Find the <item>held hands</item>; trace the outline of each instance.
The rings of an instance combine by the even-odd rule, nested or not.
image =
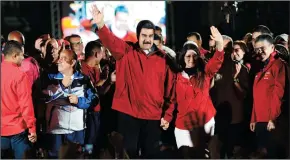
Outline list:
[[[103,10],[102,8],[102,13],[98,8],[95,4],[94,4],[91,9],[91,13],[93,18],[93,22],[96,23],[99,29],[103,27],[105,23],[104,22],[104,17]]]
[[[168,122],[163,118],[162,117],[160,122],[161,122],[160,126],[164,129],[162,130],[167,130],[169,126],[169,122]]]
[[[216,47],[218,51],[222,51],[223,49],[223,40],[222,36],[216,27],[212,26],[210,28],[211,34],[210,36],[212,40],[214,40],[216,43]]]

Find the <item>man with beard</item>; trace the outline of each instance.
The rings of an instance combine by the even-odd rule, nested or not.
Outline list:
[[[140,144],[141,150],[142,158],[152,158],[156,157],[159,151],[159,143],[161,131],[160,125],[164,129],[169,128],[169,123],[172,119],[172,113],[174,109],[173,97],[175,81],[175,76],[170,69],[165,59],[165,53],[161,51],[153,44],[154,38],[154,32],[155,26],[151,21],[147,20],[140,21],[137,27],[137,31],[138,43],[128,43],[113,35],[110,31],[104,24],[104,15],[99,10],[95,4],[92,8],[93,21],[98,25],[97,32],[104,46],[109,49],[116,61],[116,88],[114,96],[112,108],[118,111],[118,130],[124,137],[124,146],[130,158],[137,158],[137,155]],[[166,109],[165,114],[163,111]]]
[[[257,55],[257,60],[261,61],[263,65],[259,72],[255,76],[253,88],[253,103],[252,116],[250,126],[251,131],[256,133],[257,142],[258,148],[262,157],[267,158],[277,158],[276,149],[277,148],[276,144],[273,140],[273,136],[271,131],[275,130],[277,126],[276,127],[277,120],[281,115],[282,98],[284,94],[286,77],[285,65],[283,61],[279,58],[274,58],[274,55],[276,55],[274,47],[274,41],[271,35],[265,34],[258,36],[255,40],[254,49]]]
[[[136,42],[137,40],[135,33],[129,31],[128,21],[129,17],[129,13],[127,8],[124,5],[120,5],[115,8],[115,20],[111,26],[110,25],[110,30],[119,38],[125,41]]]

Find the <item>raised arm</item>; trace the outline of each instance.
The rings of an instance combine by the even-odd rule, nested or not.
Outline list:
[[[210,28],[211,32],[211,39],[215,40],[216,44],[216,50],[213,56],[208,62],[206,65],[205,69],[205,73],[211,78],[217,73],[221,66],[223,62],[224,58],[223,41],[223,39],[218,29],[213,26]]]
[[[116,60],[120,60],[128,51],[130,48],[130,46],[124,41],[114,35],[106,26],[104,22],[104,14],[98,9],[96,5],[93,5],[92,10],[91,8],[91,13],[93,17],[93,21],[97,24],[97,33],[104,46],[109,49],[112,54],[112,55]]]

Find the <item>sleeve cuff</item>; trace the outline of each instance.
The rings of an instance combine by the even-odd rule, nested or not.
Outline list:
[[[164,117],[164,121],[165,120],[170,123],[172,119],[172,115],[170,115],[166,113]]]
[[[36,133],[36,127],[35,126],[31,128],[29,128],[29,133]]]

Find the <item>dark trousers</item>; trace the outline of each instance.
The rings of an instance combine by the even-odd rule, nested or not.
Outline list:
[[[58,158],[58,152],[60,149],[62,144],[63,144],[66,142],[70,142],[79,144],[83,145],[84,143],[84,130],[80,131],[74,131],[73,133],[67,134],[47,134],[46,137],[47,143],[46,141],[47,147],[47,148],[49,151],[48,153],[50,158]]]
[[[23,159],[24,157],[25,152],[30,149],[31,149],[31,145],[28,139],[28,133],[29,132],[25,131],[18,134],[10,136],[1,136],[1,152],[7,150],[12,149],[14,152],[14,158],[17,159]]]
[[[245,132],[246,129],[244,124],[243,123],[239,123],[237,124],[230,124],[223,128],[223,130],[220,130],[218,134],[218,139],[221,141],[222,145],[220,152],[220,158],[225,158],[226,154],[227,156],[227,158],[231,158],[233,156],[233,152],[236,145],[237,146],[242,147],[243,145],[244,136]]]
[[[87,127],[86,130],[85,143],[88,144],[94,144],[94,146],[97,142],[100,132],[100,112],[90,112],[89,114],[88,112],[86,127]]]
[[[274,139],[272,132],[269,132],[267,129],[267,122],[257,122],[255,128],[256,137],[256,141],[258,149],[265,148],[267,151],[267,158],[275,158],[277,157],[276,152],[277,147],[275,142]]]
[[[119,112],[118,115],[118,132],[123,135],[124,139],[124,147],[126,150],[130,158],[138,158],[138,154],[139,148],[140,146],[141,150],[142,158],[154,158],[158,155],[159,151],[159,142],[161,133],[160,122],[159,120],[148,120],[138,119],[126,114]]]

